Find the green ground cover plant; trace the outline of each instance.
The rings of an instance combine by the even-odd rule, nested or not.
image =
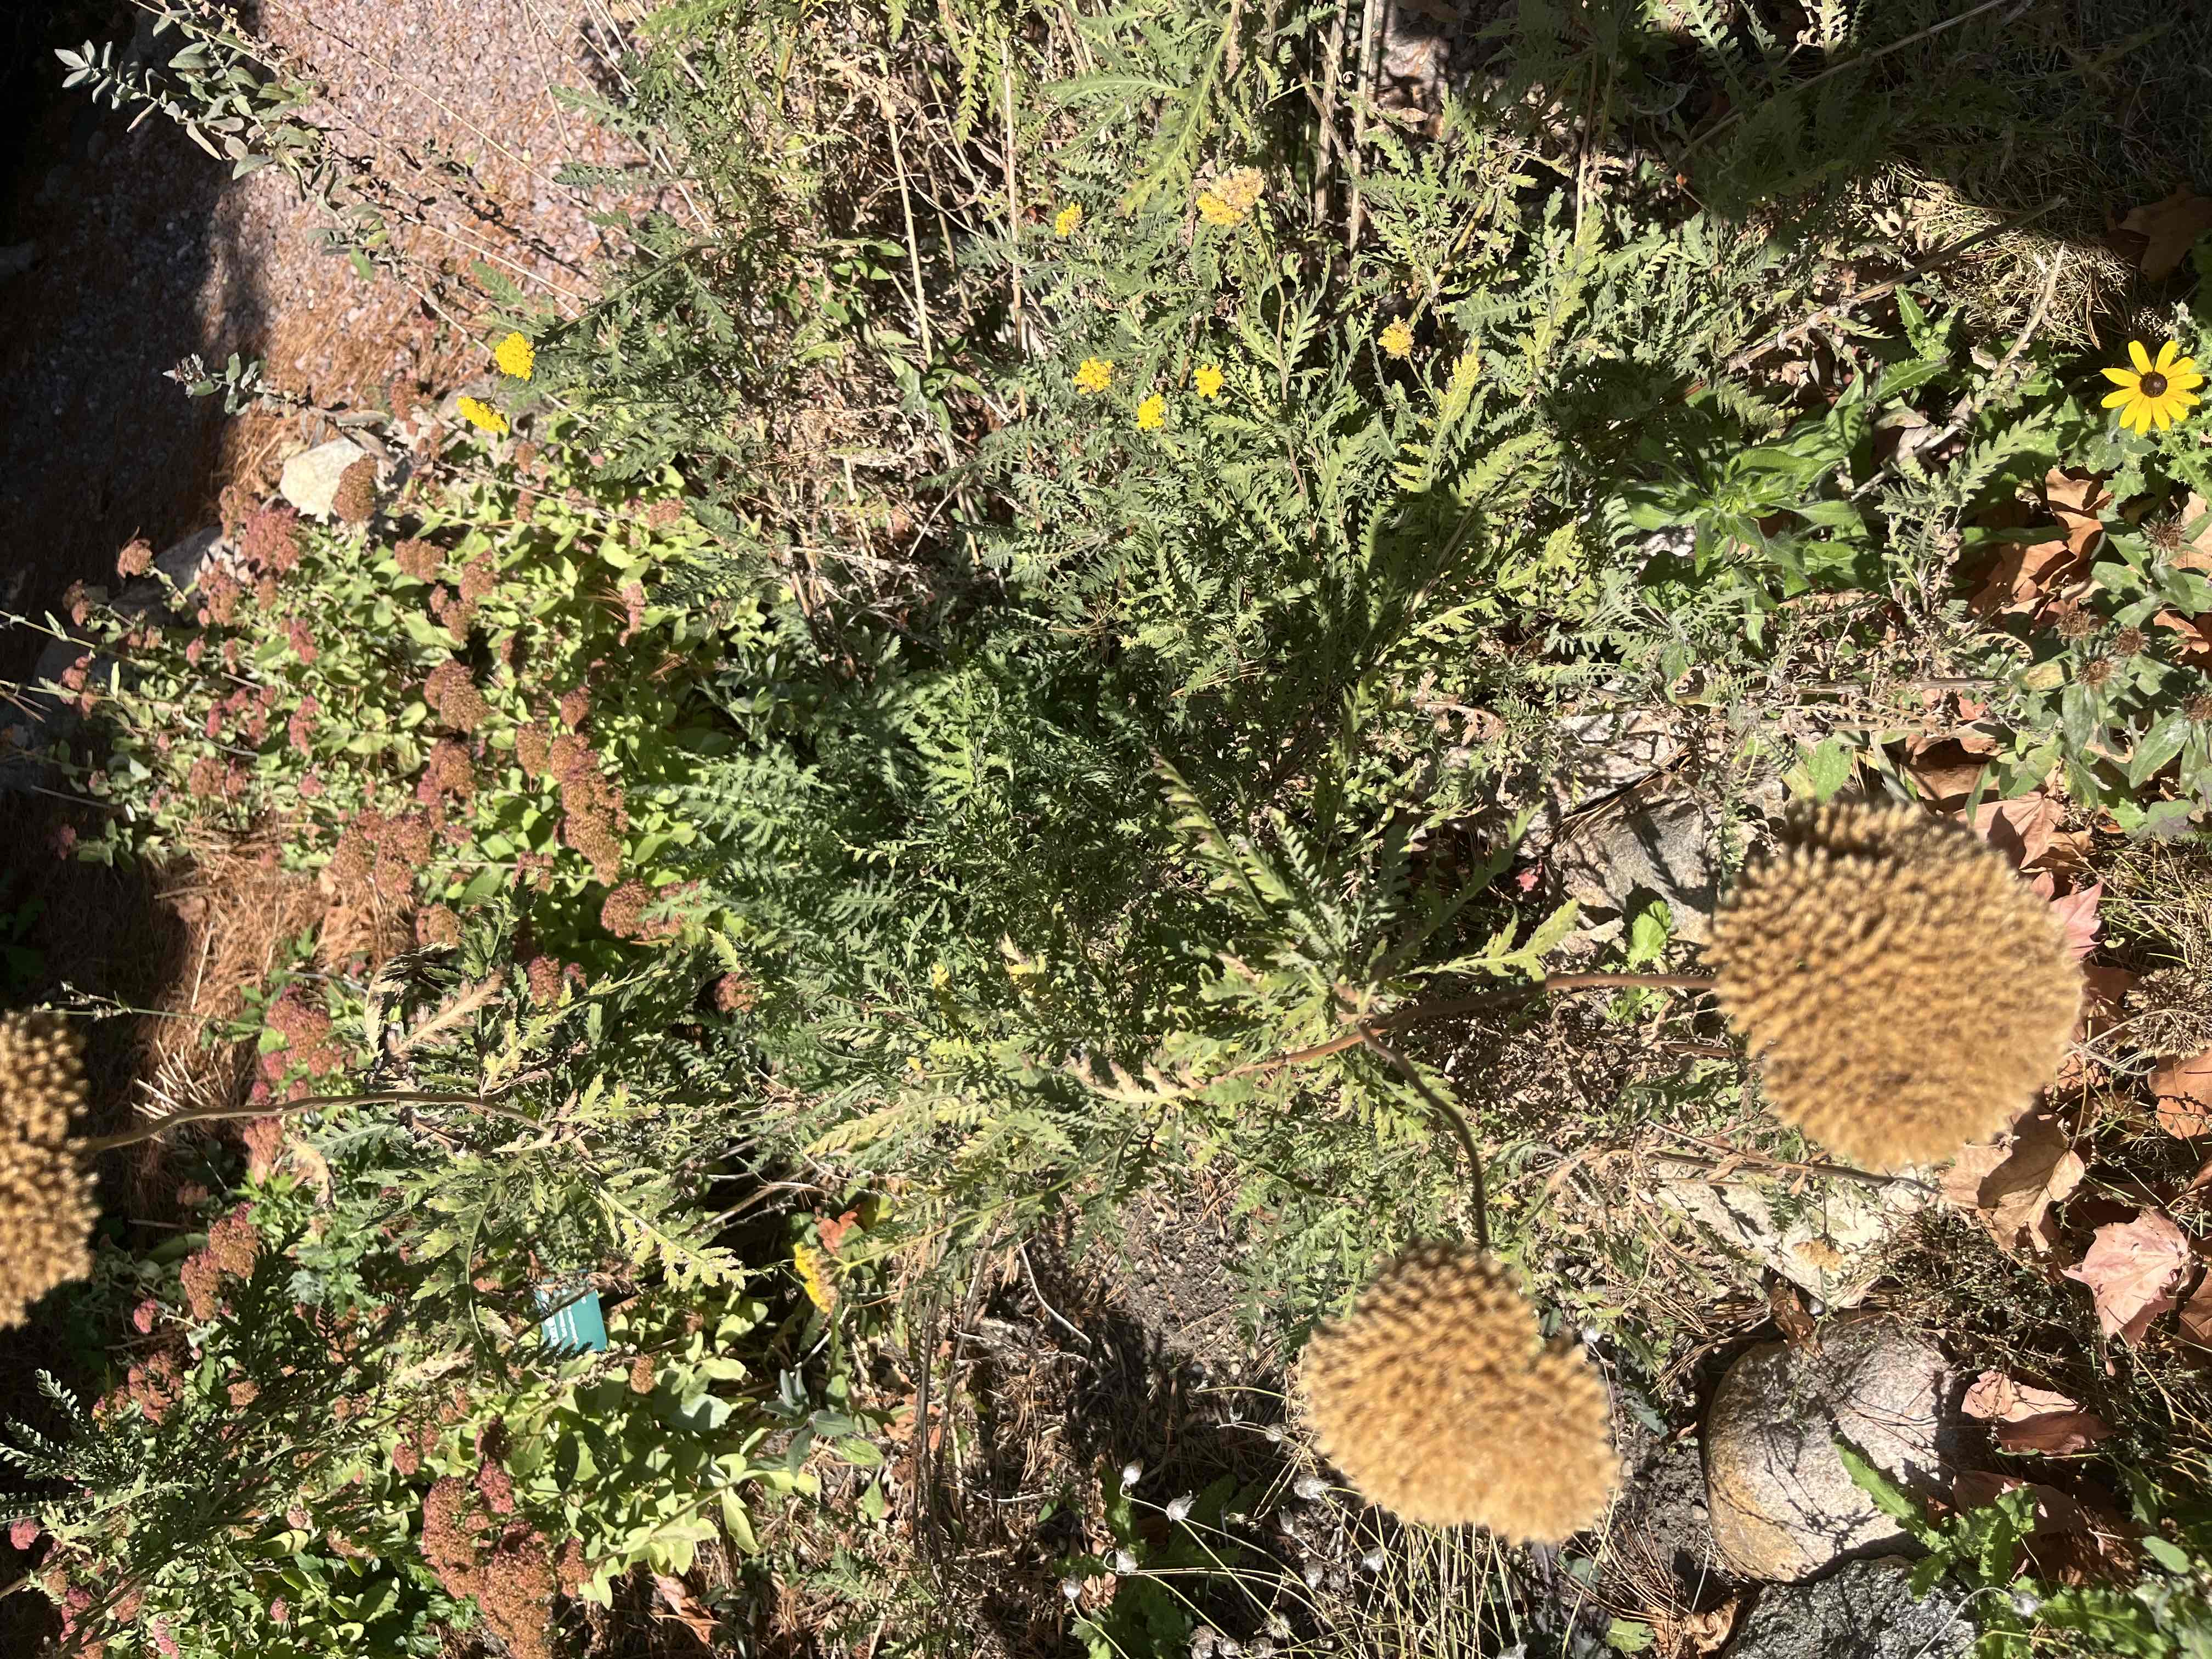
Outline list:
[[[1419,1237],[1480,1237],[1523,1271],[1552,1330],[1589,1323],[1634,1362],[1620,1388],[1657,1417],[1693,1333],[1661,1295],[1625,1299],[1661,1243],[1567,1231],[1550,1194],[1566,1148],[1661,1121],[1793,1168],[1820,1152],[1771,1119],[1718,1029],[1656,984],[1580,1017],[1546,1009],[1541,981],[1692,966],[1657,908],[1594,934],[1530,841],[1577,719],[1656,711],[1694,730],[1698,787],[1721,802],[1932,795],[1916,750],[1937,696],[1977,738],[1968,811],[2051,792],[2106,836],[2184,833],[2212,801],[2206,461],[2195,427],[2120,428],[2100,366],[2046,325],[2063,246],[2017,292],[1976,292],[1863,211],[1892,157],[1914,152],[1969,191],[1993,134],[2063,178],[2065,143],[2021,118],[2040,87],[2093,94],[2046,31],[1987,6],[1524,5],[1453,39],[1454,77],[1395,75],[1348,10],[1273,4],[813,8],[677,0],[643,24],[624,101],[577,100],[661,159],[695,211],[641,214],[634,259],[572,317],[480,270],[501,378],[325,525],[257,505],[191,588],[89,594],[51,627],[84,654],[52,688],[84,721],[58,759],[106,824],[83,855],[158,860],[262,825],[334,898],[333,923],[259,1003],[246,1169],[216,1168],[203,1244],[167,1261],[104,1259],[94,1305],[144,1323],[114,1356],[122,1391],[18,1440],[26,1475],[89,1489],[38,1504],[68,1618],[122,1652],[431,1651],[448,1626],[544,1652],[560,1597],[606,1602],[632,1567],[680,1575],[710,1537],[758,1546],[770,1494],[831,1506],[810,1444],[870,1468],[895,1442],[856,1398],[890,1368],[928,1474],[933,1331],[1006,1250],[1050,1234],[1110,1260],[1132,1197],[1173,1179],[1218,1181],[1243,1221],[1250,1324],[1289,1352],[1395,1249]],[[1200,1626],[1205,1583],[1271,1569],[1147,1522],[1119,1487],[1100,1499],[1127,1590],[1069,1616],[1093,1653],[1176,1652]],[[1564,1121],[1503,1085],[1500,1056],[1574,1019],[1577,1050],[1683,1042]],[[637,1293],[611,1358],[558,1360],[533,1350],[537,1286],[566,1274]],[[818,1198],[895,1200],[849,1240],[837,1211],[729,1234],[733,1190],[763,1179]],[[913,1648],[972,1640],[938,1565],[930,1597],[882,1591]],[[2126,319],[2203,361],[2193,266]],[[307,131],[241,68],[239,143],[295,149]],[[883,1483],[855,1501],[877,1573],[902,1572]],[[1267,1503],[1231,1480],[1198,1500],[1204,1526]],[[2191,1433],[2180,1411],[2146,1413],[2137,1462]],[[286,396],[244,367],[198,389]],[[1063,1552],[1079,1597],[1111,1556]]]

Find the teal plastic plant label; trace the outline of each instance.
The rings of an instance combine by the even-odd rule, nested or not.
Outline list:
[[[535,1292],[539,1308],[555,1310],[541,1323],[541,1332],[548,1346],[558,1352],[605,1352],[609,1346],[600,1298],[595,1291],[583,1290],[580,1296],[575,1285],[540,1285]]]

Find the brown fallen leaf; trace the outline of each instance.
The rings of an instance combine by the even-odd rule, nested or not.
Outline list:
[[[2184,185],[2162,201],[2133,209],[2120,221],[2120,229],[2145,236],[2147,244],[2138,264],[2144,276],[2156,281],[2173,273],[2201,235],[2212,228],[2212,203]]]
[[[1964,1396],[1960,1407],[1966,1417],[1993,1423],[1996,1442],[2006,1450],[2064,1453],[2087,1449],[2109,1436],[2110,1429],[2095,1413],[2083,1410],[2077,1401],[2058,1392],[2021,1383],[2000,1371],[1984,1370]]]
[[[1954,1502],[1962,1512],[1991,1504],[2002,1493],[2025,1487],[2032,1493],[2034,1502],[2030,1532],[2038,1536],[2089,1533],[2092,1528],[2089,1513],[2070,1496],[2055,1487],[1990,1471],[1968,1470],[1960,1472],[1954,1480]]]
[[[2071,1412],[2080,1409],[2079,1402],[2057,1391],[2021,1383],[2003,1372],[1985,1369],[1964,1395],[1960,1409],[1969,1418],[1990,1422],[2017,1422],[2054,1412]]]
[[[2139,1346],[2154,1318],[2178,1305],[2173,1291],[2193,1260],[2186,1237],[2171,1219],[2157,1211],[2145,1210],[2129,1222],[2110,1224],[2096,1230],[2089,1250],[2080,1265],[2064,1269],[2064,1276],[2089,1286],[2104,1334]]]
[[[1978,835],[2008,858],[2017,869],[2038,863],[2051,851],[2063,822],[2063,805],[2040,790],[2008,800],[1985,802],[1978,809],[1972,826]]]
[[[2175,1138],[2190,1138],[2212,1132],[2212,1048],[2191,1058],[2166,1058],[2152,1073],[2149,1083],[2160,1127]]]
[[[678,1577],[656,1571],[651,1575],[656,1598],[666,1610],[669,1618],[684,1626],[702,1645],[713,1650],[718,1621],[715,1617]]]
[[[1997,1425],[1995,1435],[2000,1446],[2008,1451],[2066,1455],[2089,1449],[2110,1437],[2110,1428],[2096,1413],[2086,1410],[2048,1413]]]
[[[2171,562],[2178,568],[2212,574],[2212,523],[2172,555]],[[2212,502],[2192,491],[2178,517],[2178,522],[2185,533],[2190,526],[2212,515]]]
[[[2057,1243],[2057,1229],[2049,1210],[2072,1192],[2086,1173],[2086,1166],[2047,1106],[2039,1105],[2015,1121],[2008,1142],[1973,1143],[1963,1148],[1942,1180],[1942,1194],[1954,1205],[1978,1216],[2008,1254],[2048,1254]]]
[[[2075,892],[2052,899],[2051,905],[2065,926],[2069,949],[2077,962],[2094,951],[2101,923],[2097,911],[2102,891],[2102,882],[2095,882]]]
[[[1817,1352],[1820,1346],[1816,1322],[1805,1305],[1796,1285],[1777,1275],[1768,1289],[1769,1309],[1785,1340],[1794,1349]]]
[[[2185,1339],[2201,1346],[2212,1348],[2212,1274],[2209,1274],[2192,1296],[2181,1306],[2178,1317],[2179,1327]],[[2207,1170],[2212,1170],[2212,1164],[2208,1164]]]

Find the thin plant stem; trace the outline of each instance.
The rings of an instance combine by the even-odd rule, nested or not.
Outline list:
[[[1369,1029],[1364,1027],[1360,1034],[1364,1046],[1395,1068],[1456,1134],[1470,1161],[1477,1249],[1486,1254],[1491,1249],[1486,1210],[1486,1192],[1481,1154],[1463,1112],[1430,1087],[1414,1066]]]
[[[75,1142],[73,1149],[82,1155],[95,1155],[149,1140],[169,1130],[193,1123],[283,1115],[306,1110],[353,1105],[414,1103],[462,1106],[541,1128],[547,1127],[540,1121],[473,1096],[395,1090],[348,1095],[317,1096],[257,1105],[201,1108],[179,1112],[135,1128]]]

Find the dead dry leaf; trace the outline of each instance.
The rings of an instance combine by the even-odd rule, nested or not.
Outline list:
[[[2187,1340],[2201,1346],[2212,1347],[2212,1274],[2209,1274],[2194,1293],[2181,1306],[2178,1317],[2179,1328]]]
[[[2110,1437],[2111,1429],[2095,1412],[2079,1410],[2071,1412],[2053,1413],[1997,1425],[1995,1435],[2000,1447],[2010,1452],[2032,1452],[2062,1455],[2088,1450]]]
[[[2178,1138],[2190,1138],[2212,1132],[2212,1049],[2191,1058],[2169,1058],[2161,1061],[2151,1074],[2150,1084],[2159,1123],[2166,1133]]]
[[[2209,526],[2172,556],[2171,562],[2179,568],[2212,574],[2212,524]],[[2177,520],[2185,534],[2189,526],[2212,515],[2212,503],[2192,490]]]
[[[1942,1182],[1944,1196],[1959,1207],[1976,1214],[1990,1230],[2001,1247],[2011,1254],[2047,1254],[2056,1244],[2057,1229],[2049,1210],[2071,1193],[2086,1174],[2086,1165],[2047,1107],[2039,1105],[2017,1121],[2008,1143],[1975,1143],[1964,1147]]]
[[[2056,1412],[2078,1411],[2079,1402],[2057,1391],[2021,1383],[2005,1373],[1985,1369],[1964,1395],[1960,1407],[1965,1415],[1982,1421],[2015,1422]]]
[[[2212,203],[2184,185],[2160,202],[2132,209],[2120,222],[2120,229],[2144,236],[2147,243],[2138,265],[2145,277],[2156,281],[2171,275],[2187,256],[2199,237],[2212,228]]]
[[[2154,1318],[2178,1305],[2173,1291],[2193,1260],[2185,1235],[2167,1216],[2148,1209],[2129,1222],[2110,1224],[2096,1230],[2090,1249],[2080,1265],[2065,1269],[2064,1275],[2090,1287],[2104,1334],[2139,1346]]]
[[[2063,805],[2051,795],[2039,791],[2008,800],[1985,802],[1977,811],[1972,826],[1978,836],[2008,857],[2017,869],[2038,863],[2051,851],[2064,819]]]
[[[651,1575],[655,1596],[675,1622],[682,1624],[701,1644],[713,1650],[718,1622],[715,1617],[679,1579],[665,1573],[655,1572]]]
[[[2095,882],[2075,892],[2052,899],[2052,907],[2065,926],[2069,949],[2074,959],[2079,961],[2094,951],[2101,925],[2097,910],[2102,892],[2102,882]]]
[[[1954,1480],[1954,1501],[1962,1512],[1990,1504],[2004,1492],[2024,1487],[2033,1494],[2033,1506],[2031,1532],[2037,1536],[2089,1533],[2092,1529],[2091,1517],[2082,1505],[2058,1488],[1990,1471],[1970,1470],[1960,1472]]]
[[[2002,1373],[1986,1370],[1967,1392],[1960,1407],[1966,1416],[1992,1423],[1998,1444],[2008,1451],[2062,1454],[2086,1450],[2109,1437],[2110,1429],[2097,1413],[2082,1409],[2078,1402],[2056,1391],[2021,1383]]]

